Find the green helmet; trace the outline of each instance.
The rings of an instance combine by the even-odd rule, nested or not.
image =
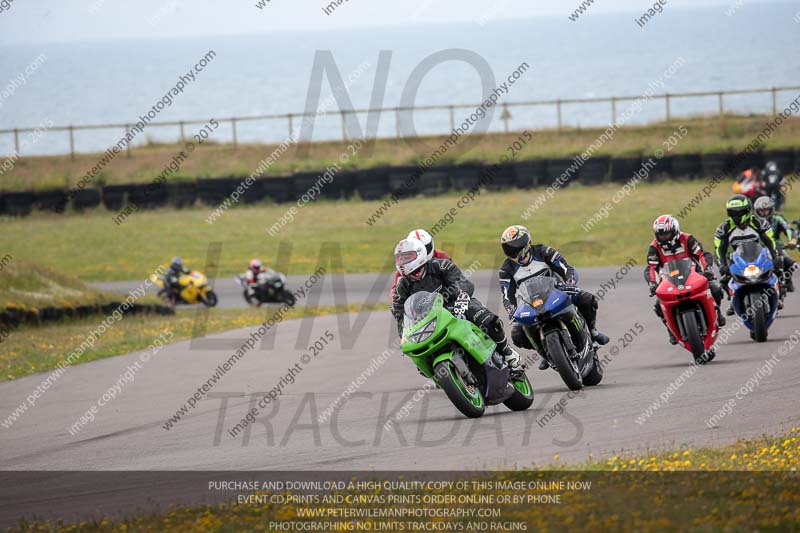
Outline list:
[[[752,206],[748,198],[743,195],[734,195],[727,201],[726,206],[727,215],[736,227],[737,226],[742,227],[749,222],[752,216]]]

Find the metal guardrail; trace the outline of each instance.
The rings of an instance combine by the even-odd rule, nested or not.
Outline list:
[[[672,111],[672,100],[683,98],[704,98],[716,96],[718,100],[718,114],[721,120],[725,112],[724,97],[728,96],[748,94],[771,94],[772,114],[776,115],[778,111],[777,97],[779,92],[800,90],[800,85],[768,88],[674,93],[665,93],[651,96],[648,100],[664,100],[665,109],[664,119],[668,122],[674,118]],[[615,124],[617,119],[617,102],[640,100],[643,96],[615,96],[607,97],[558,99],[509,102],[501,104],[503,110],[500,118],[504,121],[504,131],[509,132],[510,107],[552,106],[556,107],[557,126],[558,132],[563,130],[562,109],[564,105],[600,103],[610,103],[611,120],[610,124]],[[455,129],[455,109],[474,109],[481,104],[454,104],[452,105],[433,105],[406,107],[365,108],[336,111],[341,115],[342,140],[348,140],[346,126],[346,115],[365,113],[395,113],[396,119],[395,137],[401,138],[399,113],[409,111],[449,110],[450,130]],[[249,121],[287,120],[288,135],[292,136],[295,120],[319,115],[316,113],[289,113],[220,118],[214,118],[221,123],[230,123],[232,130],[232,143],[234,148],[238,148],[237,123]],[[70,156],[75,157],[75,131],[122,128],[126,134],[133,125],[129,123],[107,124],[57,126],[49,127],[47,131],[66,131],[69,135]],[[148,123],[147,127],[180,127],[180,142],[185,140],[185,126],[207,124],[208,119]],[[0,134],[10,134],[14,136],[14,153],[19,154],[19,133],[36,132],[37,128],[25,128],[0,129]],[[131,157],[131,148],[128,144],[127,153]],[[265,141],[265,143],[273,143],[277,141]]]

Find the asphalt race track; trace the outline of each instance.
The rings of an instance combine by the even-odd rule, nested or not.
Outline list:
[[[799,424],[800,412],[793,393],[800,379],[800,348],[788,349],[785,342],[800,326],[800,298],[794,293],[770,330],[770,340],[762,345],[750,340],[745,327],[739,327],[707,367],[692,367],[690,353],[668,344],[666,332],[655,314],[638,266],[633,268],[601,301],[599,325],[613,340],[599,354],[611,356],[603,383],[571,397],[556,372],[528,369],[537,396],[533,407],[525,413],[513,413],[501,406],[489,408],[481,420],[464,419],[439,390],[414,395],[426,383],[408,360],[394,353],[362,379],[357,391],[324,423],[317,420],[396,338],[396,329],[388,312],[381,311],[286,321],[269,330],[261,346],[247,353],[168,431],[163,426],[239,347],[255,327],[168,345],[148,360],[112,402],[99,409],[95,419],[73,436],[68,430],[141,356],[140,352],[71,367],[11,428],[1,428],[0,465],[5,470],[461,470],[583,462],[590,453],[596,458],[624,451],[648,451],[692,445],[729,443],[737,438],[779,433]],[[0,510],[0,526],[14,523],[21,513],[35,510],[64,515],[94,512],[58,497],[75,494],[68,477],[55,476],[43,490],[34,493],[3,483],[0,500],[11,503]],[[325,305],[385,300],[390,275],[339,275],[324,278],[299,305]],[[0,417],[3,421],[46,376],[40,374],[0,384]],[[501,309],[494,271],[475,273],[476,295],[495,310]],[[265,394],[282,383],[280,396],[258,412],[255,423],[233,437],[228,433]],[[617,274],[617,268],[582,268],[581,286],[595,292]],[[153,486],[132,483],[128,486],[98,487],[98,493],[120,491],[127,505],[155,494]],[[230,290],[219,283],[221,303],[245,304],[232,281]],[[705,422],[733,398],[735,405],[711,430]],[[335,339],[315,356],[308,347],[327,333]],[[778,361],[756,384],[754,375],[774,353]],[[409,402],[408,414],[386,427],[386,421]],[[299,363],[299,370],[288,384],[287,369]],[[661,402],[648,418],[642,413],[661,397]],[[549,412],[561,399],[564,413]],[[165,485],[157,494],[175,497]]]

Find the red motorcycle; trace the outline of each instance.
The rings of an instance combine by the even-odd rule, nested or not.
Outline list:
[[[749,169],[742,172],[732,186],[733,191],[738,194],[742,194],[753,200],[766,194],[764,190],[763,185],[760,180],[758,171],[751,169]]]
[[[656,290],[656,294],[668,327],[672,334],[684,348],[692,353],[697,364],[704,364],[715,357],[715,352],[712,347],[717,337],[718,329],[715,303],[711,293],[708,279],[696,271],[694,262],[690,259],[669,261],[660,271],[661,280]]]

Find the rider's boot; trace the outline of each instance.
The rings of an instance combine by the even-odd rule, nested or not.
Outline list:
[[[591,336],[593,341],[600,345],[604,345],[608,344],[609,340],[610,340],[608,336],[601,332],[599,332],[595,327],[591,331]]]
[[[719,306],[719,305],[715,306],[715,307],[717,314],[717,326],[722,327],[726,325],[726,319],[723,315]]]

